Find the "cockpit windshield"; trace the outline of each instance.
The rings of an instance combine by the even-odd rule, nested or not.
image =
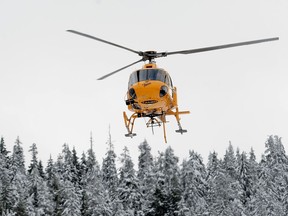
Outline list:
[[[171,79],[167,72],[161,69],[143,69],[133,72],[130,76],[129,83],[129,87],[135,83],[138,82],[148,80],[157,80],[165,83],[170,86],[172,86]]]

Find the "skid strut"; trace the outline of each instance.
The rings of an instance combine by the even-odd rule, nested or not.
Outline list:
[[[178,108],[177,106],[175,113],[174,111],[170,111],[166,114],[169,115],[174,115],[176,119],[178,126],[179,129],[174,131],[177,133],[181,133],[182,134],[187,132],[187,130],[182,128],[180,121],[180,115],[183,114],[188,114],[191,112],[187,111],[179,111]]]
[[[152,127],[152,131],[154,134],[153,127],[155,126],[159,126],[160,128],[161,124],[163,124],[163,128],[164,138],[165,143],[167,143],[166,132],[166,115],[174,115],[176,119],[178,126],[179,129],[174,131],[182,134],[187,132],[187,130],[182,128],[180,121],[180,115],[183,114],[188,114],[191,112],[187,111],[179,111],[177,106],[176,111],[173,111],[171,110],[165,113],[161,113],[163,114],[159,116],[158,115],[159,119],[154,116],[150,116],[150,118],[148,122],[146,124],[147,127]],[[128,133],[124,136],[134,138],[132,137],[136,136],[136,133],[133,133],[135,118],[144,117],[138,114],[139,113],[134,113],[128,118],[125,111],[124,110],[123,114],[125,126]]]
[[[135,120],[138,116],[138,115],[139,114],[135,113],[130,116],[130,118],[128,118],[125,111],[123,113],[124,121],[126,128],[128,132],[128,133],[124,135],[127,137],[131,137],[132,139],[135,135],[136,137],[136,133],[133,133],[134,124]]]

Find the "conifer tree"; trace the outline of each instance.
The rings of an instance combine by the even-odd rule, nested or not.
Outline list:
[[[81,214],[81,200],[80,196],[79,191],[75,186],[72,181],[68,180],[64,180],[62,187],[63,187],[61,192],[63,199],[63,209],[61,213],[61,216],[80,216]]]
[[[38,153],[36,144],[34,143],[33,143],[29,150],[32,154],[32,158],[31,163],[29,167],[28,173],[28,177],[29,183],[28,181],[29,195],[29,201],[32,205],[31,206],[30,212],[35,214],[36,215],[51,215],[53,211],[52,195],[51,195],[47,185],[46,182],[42,176],[40,175],[37,156]]]
[[[182,191],[182,195],[186,204],[186,207],[189,208],[190,212],[196,215],[203,215],[207,210],[207,204],[205,199],[208,193],[207,188],[208,186],[206,180],[206,176],[207,176],[205,167],[202,159],[200,155],[193,151],[189,151],[189,160],[183,162],[183,166],[181,172],[181,180],[183,188]]]
[[[95,153],[93,149],[93,138],[91,133],[90,142],[90,148],[88,149],[87,156],[86,164],[87,166],[87,170],[94,168],[96,165],[99,169],[99,165],[97,161],[96,162],[96,157]]]
[[[60,202],[60,197],[58,192],[59,188],[59,181],[61,181],[57,178],[55,165],[54,165],[52,157],[51,158],[51,154],[50,157],[48,160],[44,175],[44,178],[43,178],[46,183],[48,192],[46,192],[50,194],[50,198],[52,203],[52,207],[54,210],[52,211],[53,215],[57,215],[56,213]],[[39,173],[41,177],[41,173],[39,171]],[[59,212],[58,216],[60,214]]]
[[[220,161],[216,152],[215,151],[211,153],[210,153],[208,157],[207,171],[207,175],[206,179],[208,186],[208,191],[206,199],[208,206],[209,213],[210,212],[216,212],[215,208],[217,208],[216,201],[217,203],[218,199],[216,195],[217,189],[216,183],[217,183],[216,179],[217,179],[221,169],[220,166]]]
[[[165,190],[164,182],[159,181],[156,185],[151,202],[149,212],[148,210],[147,216],[173,215],[173,213],[168,214],[168,211],[171,209],[168,209],[169,205],[167,200],[169,198]],[[178,212],[178,209],[175,209],[175,213]]]
[[[64,144],[62,152],[64,161],[63,162],[63,167],[64,169],[61,174],[63,178],[60,178],[61,193],[62,201],[63,204],[62,207],[61,215],[74,215],[72,216],[80,215],[81,210],[81,196],[80,189],[78,183],[78,173],[77,169],[74,164],[74,162],[77,166],[77,162],[74,160],[77,160],[77,156],[75,159],[76,154],[76,150],[75,152],[74,159],[69,147],[68,144]]]
[[[213,179],[217,173],[220,165],[219,162],[220,164],[217,153],[214,150],[213,152],[209,154],[208,158],[207,171],[207,175],[206,180],[211,181],[209,180],[213,180]]]
[[[118,192],[117,190],[118,197],[121,202],[122,203],[124,212],[134,215],[138,215],[141,210],[142,196],[139,186],[139,181],[136,176],[134,168],[134,165],[130,156],[128,148],[125,146],[121,155],[120,160],[121,164],[120,171],[120,177],[119,181]]]
[[[32,159],[28,169],[29,177],[29,196],[33,197],[32,198],[32,203],[35,209],[35,213],[37,213],[37,208],[39,207],[38,198],[39,200],[38,193],[39,186],[41,179],[40,181],[40,177],[38,169],[38,164],[37,153],[38,155],[37,147],[35,143],[33,143],[29,151],[30,151],[32,155]],[[32,172],[33,170],[33,174]]]
[[[12,197],[11,190],[11,183],[10,185],[11,177],[11,171],[9,165],[10,159],[8,155],[9,152],[6,149],[5,143],[3,137],[1,137],[0,146],[0,215],[4,215],[8,212],[12,210],[12,204],[13,206],[11,195]]]
[[[65,200],[62,192],[64,187],[64,175],[63,177],[64,169],[63,156],[60,154],[59,154],[56,161],[53,166],[51,170],[52,173],[51,178],[52,176],[51,183],[49,180],[48,184],[51,189],[52,189],[52,193],[54,205],[54,208],[53,215],[60,216],[61,216],[63,209],[63,205]],[[49,173],[47,173],[48,175],[49,177]]]
[[[236,167],[236,159],[234,149],[230,141],[229,140],[229,145],[224,156],[223,163],[223,167],[226,171],[228,175],[229,174],[232,179],[237,179],[235,167]]]
[[[45,179],[45,174],[43,165],[41,159],[38,164],[38,171],[41,178]]]
[[[88,196],[86,191],[85,188],[87,184],[86,177],[85,179],[87,172],[87,167],[86,156],[84,152],[83,152],[81,157],[80,166],[80,175],[81,179],[80,179],[81,197],[81,215],[86,216],[88,215]]]
[[[63,169],[62,174],[63,180],[67,180],[71,182],[73,181],[73,177],[74,173],[72,173],[73,166],[72,157],[72,153],[70,149],[68,144],[66,143],[64,143],[62,152],[63,164]]]
[[[166,190],[168,195],[168,214],[174,214],[178,209],[178,204],[181,199],[181,195],[180,176],[180,170],[178,164],[179,158],[174,154],[174,150],[173,150],[170,145],[165,151],[164,156],[164,173]]]
[[[63,209],[61,214],[64,215],[80,215],[81,209],[81,194],[79,182],[80,182],[79,173],[79,166],[77,154],[77,153],[74,147],[71,153],[71,151],[68,144],[64,143],[62,152],[64,160],[63,164],[64,168],[64,169],[62,173],[63,178],[61,180],[60,185],[62,185],[61,196],[63,200]]]
[[[256,156],[253,148],[252,147],[249,153],[249,158],[248,160],[250,165],[252,180],[255,183],[256,182],[258,178],[259,164],[256,160]]]
[[[137,177],[140,179],[146,179],[149,172],[151,173],[151,172],[153,168],[153,157],[151,153],[151,148],[148,143],[146,139],[139,145],[138,149],[139,147],[140,154],[138,158],[138,168]]]
[[[167,202],[168,197],[168,193],[166,189],[165,179],[164,168],[164,154],[163,152],[159,152],[159,154],[154,163],[155,164],[154,168],[153,173],[155,173],[155,185],[153,188],[153,194],[150,201],[149,211],[148,211],[147,215],[150,216],[164,215],[167,213],[168,207],[168,200]]]
[[[109,138],[107,142],[108,148],[107,153],[106,151],[106,156],[103,160],[102,169],[102,182],[105,189],[106,190],[107,190],[109,195],[110,201],[115,199],[117,189],[119,180],[118,179],[116,165],[116,155],[114,151],[114,147],[111,138],[110,130],[109,132]]]
[[[11,161],[11,168],[14,173],[17,172],[18,172],[24,175],[26,174],[25,167],[25,162],[23,150],[21,141],[20,140],[18,136],[13,147],[13,151]]]
[[[253,208],[252,213],[260,215],[287,215],[287,182],[288,160],[281,140],[278,136],[274,136],[270,135],[265,144],[266,148],[265,153],[260,164],[260,171],[258,176],[257,189],[252,201],[253,205],[252,206]]]
[[[254,179],[252,171],[253,171],[252,165],[247,158],[247,154],[244,152],[240,155],[236,170],[239,177],[239,182],[242,190],[241,195],[241,201],[245,207],[249,206],[250,198],[253,193],[254,187],[255,189],[254,183]]]
[[[28,168],[28,173],[32,173],[30,172],[35,168],[39,169],[38,168],[38,161],[37,157],[38,153],[37,147],[35,143],[33,143],[30,148],[29,151],[29,153],[30,151],[32,155],[32,159],[30,164]]]
[[[225,154],[224,159],[219,161],[219,166],[216,171],[212,179],[208,179],[209,187],[209,195],[208,202],[209,212],[218,215],[241,215],[244,210],[241,200],[240,196],[241,192],[241,187],[239,183],[237,178],[236,167],[236,159],[232,144],[230,142]]]
[[[45,173],[44,177],[47,182],[48,186],[51,188],[52,188],[53,180],[55,173],[56,172],[55,169],[53,161],[51,154],[48,160],[47,165],[45,169]]]
[[[252,147],[249,154],[248,164],[249,164],[250,173],[249,177],[250,175],[251,186],[252,184],[251,192],[249,200],[248,206],[246,206],[246,209],[249,211],[254,208],[250,205],[253,205],[251,201],[252,201],[257,189],[257,183],[259,179],[258,178],[260,172],[261,174],[261,168],[259,164],[256,160],[256,156],[254,151]]]
[[[10,181],[12,191],[10,192],[12,193],[11,200],[9,200],[9,203],[11,203],[13,207],[13,212],[17,215],[27,215],[29,214],[28,209],[29,205],[28,200],[28,182],[26,174],[25,165],[25,163],[23,151],[22,144],[19,138],[18,136],[13,147],[13,150],[11,160],[11,167],[10,165],[11,173],[12,177]]]
[[[137,176],[139,180],[140,188],[143,198],[142,208],[144,213],[146,213],[149,211],[149,207],[151,204],[153,193],[155,189],[156,178],[156,174],[154,172],[154,166],[153,157],[151,153],[151,148],[148,143],[146,139],[138,146],[140,153],[138,159],[138,169]]]
[[[158,211],[159,212],[164,215],[165,214],[172,215],[178,212],[179,203],[181,199],[181,190],[179,174],[180,176],[180,170],[178,164],[179,159],[174,155],[174,151],[169,145],[164,153],[160,153],[157,159],[155,168],[157,169],[156,175],[157,181],[151,204],[151,208],[148,215],[158,215]]]
[[[88,151],[88,156],[86,161],[87,167],[87,171],[83,178],[84,181],[83,188],[85,196],[87,196],[87,209],[83,209],[86,214],[90,216],[94,216],[99,215],[107,216],[112,215],[112,209],[109,202],[106,202],[108,198],[108,194],[104,189],[102,182],[102,176],[100,168],[98,163],[96,159],[95,153],[93,150],[93,140],[92,135],[91,133],[90,142],[90,147]],[[83,207],[83,202],[82,204],[82,209]]]
[[[80,165],[78,156],[77,155],[77,151],[76,153],[75,147],[73,147],[72,152],[72,165],[71,169],[72,175],[72,183],[77,187],[81,186],[80,185],[81,177]]]
[[[10,153],[6,148],[6,143],[5,145],[4,137],[1,137],[0,144],[0,155],[2,155],[2,158],[3,156],[8,164],[9,158],[8,154]]]
[[[83,176],[86,174],[87,170],[87,164],[86,155],[83,151],[80,161],[79,166],[80,166],[79,171],[80,169],[80,176],[81,178],[80,181],[81,186],[83,181]]]

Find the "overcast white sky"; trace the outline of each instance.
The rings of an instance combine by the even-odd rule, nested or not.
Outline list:
[[[194,150],[202,155],[206,161],[209,152],[215,150],[222,157],[230,141],[242,150],[249,152],[252,146],[258,155],[264,152],[264,144],[268,135],[273,134],[281,136],[287,151],[288,129],[288,36],[287,26],[288,14],[288,2],[284,0],[246,0],[232,1],[228,0],[208,1],[185,0],[181,1],[163,0],[154,1],[126,0],[51,0],[47,1],[29,0],[0,0],[0,136],[4,137],[10,151],[17,136],[20,136],[27,160],[29,161],[28,150],[32,143],[37,143],[40,159],[46,164],[50,153],[55,161],[65,142],[71,147],[75,146],[79,155],[89,148],[89,137],[92,130],[97,158],[101,163],[107,149],[108,129],[110,124],[116,154],[120,155],[124,146],[127,145],[133,158],[138,158],[138,144],[146,138],[155,156],[170,144],[181,159],[187,157],[189,150]],[[102,81],[96,81],[99,77],[139,59],[135,54],[86,38],[66,32],[67,29],[73,29],[123,45],[135,50],[176,51],[272,37],[280,37],[279,41],[196,54],[171,56],[157,60],[158,66],[166,69],[172,77],[174,84],[178,89],[180,110],[190,110],[192,114],[182,116],[182,125],[189,132],[182,136],[174,132],[177,127],[175,119],[171,117],[167,127],[168,144],[164,144],[162,128],[155,128],[155,135],[145,127],[144,119],[137,119],[135,129],[138,136],[132,139],[124,137],[126,131],[122,115],[126,108],[124,101],[129,74],[134,70],[143,67],[141,63]]]

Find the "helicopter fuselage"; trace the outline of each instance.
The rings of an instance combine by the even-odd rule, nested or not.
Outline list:
[[[151,117],[162,115],[168,111],[173,109],[177,106],[176,101],[174,95],[175,89],[173,88],[171,78],[168,73],[163,69],[157,68],[156,64],[146,64],[142,69],[134,71],[130,76],[128,87],[127,95],[126,104],[129,110],[138,114],[139,116],[144,117],[148,116]]]
[[[165,130],[166,116],[169,115],[174,115],[177,121],[179,129],[175,131],[182,134],[188,131],[183,129],[180,123],[180,114],[189,114],[189,111],[179,111],[177,101],[177,92],[176,87],[173,87],[171,78],[168,73],[168,72],[163,69],[157,67],[155,63],[151,62],[149,64],[145,64],[143,68],[135,71],[131,73],[128,85],[127,98],[125,101],[128,109],[134,113],[128,118],[125,111],[123,112],[124,122],[129,133],[124,136],[131,137],[137,135],[132,132],[134,127],[134,122],[136,118],[145,117],[149,117],[149,119],[145,126],[150,127],[158,126],[163,125],[164,135],[164,139],[167,143],[166,136],[166,128]]]

